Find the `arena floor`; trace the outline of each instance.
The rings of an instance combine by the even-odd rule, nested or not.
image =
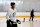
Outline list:
[[[35,21],[32,22],[32,21],[25,21],[25,22],[23,22],[21,21],[21,24],[18,24],[18,27],[40,27],[40,21],[35,20]],[[6,25],[6,19],[5,18],[0,18],[0,27],[7,27],[7,25]],[[20,20],[22,20],[20,19]]]

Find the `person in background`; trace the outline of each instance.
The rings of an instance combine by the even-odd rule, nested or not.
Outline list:
[[[29,21],[31,20],[31,17],[33,22],[34,17],[34,9],[32,9],[31,13],[30,16],[31,14]]]

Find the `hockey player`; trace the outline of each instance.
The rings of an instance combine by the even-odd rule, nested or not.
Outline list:
[[[30,22],[32,16],[32,22],[34,18],[34,9],[32,9],[30,16],[31,14],[31,16],[29,20]]]
[[[11,7],[12,8],[8,9],[6,17],[7,19],[7,27],[17,27],[17,23],[15,22],[19,21],[18,22],[20,21],[18,20],[16,20],[16,14],[15,3],[13,2],[11,3]]]

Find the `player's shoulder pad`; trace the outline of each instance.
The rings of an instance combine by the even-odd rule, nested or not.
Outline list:
[[[8,8],[7,11],[10,11],[10,8]]]

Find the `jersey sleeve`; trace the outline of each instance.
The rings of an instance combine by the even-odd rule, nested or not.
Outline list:
[[[9,18],[10,14],[10,11],[8,9],[6,16],[7,20],[11,19]]]

